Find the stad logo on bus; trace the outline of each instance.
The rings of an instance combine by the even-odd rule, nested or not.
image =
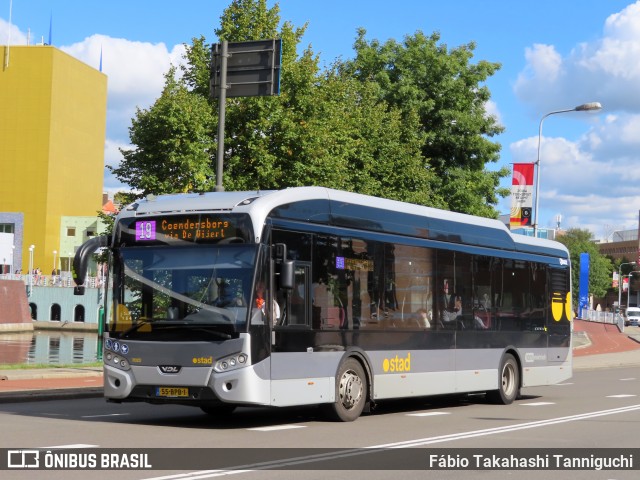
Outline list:
[[[552,314],[554,321],[558,322],[562,320],[564,313],[569,321],[572,319],[572,309],[571,296],[570,292],[564,296],[559,292],[554,292],[552,296],[551,303]]]
[[[206,357],[202,356],[203,357],[193,357],[191,362],[195,365],[212,365],[213,363],[213,357],[211,356]]]
[[[407,353],[407,356],[403,358],[397,355],[393,358],[385,358],[383,362],[383,369],[385,373],[392,372],[410,372],[410,362],[411,360],[410,353]]]

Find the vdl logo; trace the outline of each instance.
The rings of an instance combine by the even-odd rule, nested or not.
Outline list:
[[[173,365],[162,365],[158,367],[163,374],[176,374],[180,372],[181,368],[181,366]]]
[[[8,450],[7,467],[14,469],[36,469],[40,467],[39,454],[41,453],[37,450]]]

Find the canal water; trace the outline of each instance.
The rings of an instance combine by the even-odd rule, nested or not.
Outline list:
[[[95,362],[101,359],[101,340],[96,333],[82,332],[37,330],[33,332],[23,333],[0,333],[0,365],[17,364],[48,364],[52,365],[71,364],[81,365]]]

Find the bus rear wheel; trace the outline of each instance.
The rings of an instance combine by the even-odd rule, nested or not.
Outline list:
[[[520,377],[518,365],[513,355],[509,354],[505,354],[501,360],[498,373],[499,386],[498,390],[491,391],[487,393],[487,398],[493,403],[508,405],[512,403],[518,397],[520,389]]]
[[[331,419],[339,421],[348,422],[356,420],[361,414],[367,400],[367,380],[363,367],[358,361],[353,358],[348,358],[340,366],[336,380],[335,402],[325,406],[325,411]]]

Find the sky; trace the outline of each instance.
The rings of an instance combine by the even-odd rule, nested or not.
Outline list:
[[[501,145],[501,160],[490,169],[536,160],[540,140],[540,169],[539,226],[555,228],[559,219],[561,229],[580,228],[591,230],[595,239],[611,240],[613,231],[638,228],[640,203],[640,1],[622,0],[399,0],[392,2],[377,0],[280,0],[281,19],[298,27],[308,24],[300,48],[310,47],[320,58],[321,67],[330,65],[336,58],[351,59],[357,28],[365,28],[368,40],[400,40],[419,31],[429,34],[437,31],[449,49],[475,42],[473,64],[483,60],[500,63],[502,68],[486,82],[492,95],[486,111],[495,115],[506,131],[491,139]],[[0,0],[0,44],[22,45],[48,42],[98,70],[102,51],[102,69],[108,78],[107,123],[104,164],[115,166],[122,160],[119,148],[129,148],[129,128],[137,108],[148,109],[160,95],[168,67],[181,63],[184,45],[203,35],[208,43],[218,43],[214,31],[231,0],[192,0],[185,2],[162,0],[111,0],[105,3],[85,0]],[[597,112],[549,113],[572,108],[588,102],[600,102],[604,108]],[[127,189],[105,168],[104,190],[111,193]],[[511,199],[509,195],[496,206],[500,213],[509,214]],[[511,188],[510,175],[500,186]],[[538,130],[544,116],[541,137]]]

